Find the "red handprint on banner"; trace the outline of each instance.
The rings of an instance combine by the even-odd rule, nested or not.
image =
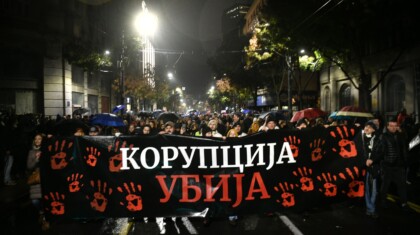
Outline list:
[[[96,148],[92,147],[88,147],[86,148],[87,152],[87,156],[84,156],[84,160],[85,159],[87,164],[92,167],[95,167],[97,162],[97,158],[101,155],[101,152]]]
[[[49,203],[49,208],[47,205],[45,208],[48,212],[49,210],[51,214],[56,215],[63,215],[65,212],[65,207],[63,202],[61,201],[65,199],[65,197],[62,193],[61,196],[57,191],[55,194],[52,192],[50,192],[50,196],[46,195],[44,195],[45,200],[49,201],[52,200],[50,204]]]
[[[322,159],[325,153],[325,150],[322,148],[325,143],[325,140],[319,139],[315,139],[314,141],[310,143],[310,147],[312,150],[311,155],[311,159],[313,162],[318,161]]]
[[[361,180],[357,180],[355,176],[356,175],[358,179],[359,177],[359,170],[357,167],[353,167],[355,173],[354,175],[350,168],[347,168],[345,169],[348,175],[352,180],[349,184],[349,191],[347,192],[347,196],[351,198],[358,197],[363,197],[364,195],[364,184],[363,179]],[[346,180],[347,179],[344,173],[339,173],[339,177],[344,180]],[[365,176],[365,170],[362,170],[361,175],[364,176]]]
[[[349,138],[353,138],[355,131],[353,128],[348,129],[347,126],[337,126],[336,128],[336,132],[332,131],[330,133],[332,137],[337,138],[341,138],[341,139],[338,143],[339,148],[340,146],[340,151],[339,153],[341,157],[346,158],[350,158],[355,157],[357,156],[357,152],[356,147],[354,141],[350,141]],[[339,151],[335,148],[331,149],[335,152]]]
[[[315,188],[314,187],[313,179],[307,176],[312,175],[312,169],[308,169],[305,167],[302,168],[298,168],[298,170],[293,172],[294,175],[299,177],[300,176],[301,178],[299,180],[301,184],[301,190],[305,192],[311,191]]]
[[[128,193],[125,198],[126,199],[126,203],[124,202],[120,202],[121,205],[124,206],[126,205],[126,208],[130,211],[138,211],[142,210],[142,198],[138,195],[134,193],[142,191],[141,190],[141,185],[138,184],[137,186],[132,182],[128,183],[130,184],[124,183],[123,185],[125,189],[126,192]],[[122,193],[124,192],[122,188],[123,187],[117,187],[117,190]]]
[[[337,188],[336,184],[332,183],[333,181],[336,182],[337,180],[337,176],[335,175],[331,175],[330,173],[324,174],[326,173],[322,173],[322,178],[319,176],[317,176],[317,179],[322,182],[322,181],[326,182],[323,184],[324,190],[324,192],[323,189],[319,189],[319,191],[325,193],[323,194],[327,197],[333,197],[337,195]]]
[[[108,151],[110,152],[114,152],[115,154],[115,155],[109,158],[109,171],[112,172],[119,172],[122,166],[122,153],[121,155],[119,144],[120,146],[120,142],[118,139],[115,144],[115,146],[112,150],[112,145],[108,146]],[[126,141],[124,141],[121,146],[123,148],[127,145]],[[130,148],[134,146],[132,145],[130,145]]]
[[[83,185],[79,180],[83,178],[83,174],[75,173],[77,174],[72,174],[72,175],[67,177],[67,181],[69,182],[69,192],[73,193],[76,192],[80,191],[81,187],[83,187]]]
[[[289,190],[293,190],[294,189],[294,185],[292,184],[288,184],[287,182],[281,183],[280,181],[279,186],[280,187],[275,186],[274,189],[275,191],[280,192],[280,188],[281,190],[281,200],[280,199],[276,200],[279,204],[281,202],[281,204],[285,207],[291,207],[295,205],[295,199],[294,194],[290,193]]]
[[[66,148],[66,140],[62,140],[61,144],[60,145],[58,139],[55,143],[55,148],[53,148],[53,145],[48,146],[48,150],[53,153],[55,153],[51,158],[50,162],[51,164],[51,168],[54,170],[60,170],[66,167],[68,163],[67,158],[66,160],[67,155],[65,151],[64,153],[64,149],[67,148],[67,150],[71,148],[73,144],[73,142],[69,142]],[[72,160],[72,158],[69,159]]]
[[[93,199],[90,203],[91,207],[95,210],[100,212],[104,212],[106,208],[108,203],[108,199],[106,198],[106,194],[109,195],[111,195],[113,190],[112,189],[112,188],[107,189],[107,183],[105,182],[102,184],[100,180],[97,180],[97,190],[93,195]],[[95,187],[95,183],[92,179],[90,182],[90,183],[92,187]],[[87,198],[88,199],[89,199],[88,195]]]
[[[298,146],[301,142],[301,140],[295,136],[289,136],[288,138],[286,137],[285,136],[284,141],[289,143],[290,145],[291,150],[294,158],[298,157],[299,153],[299,148]]]

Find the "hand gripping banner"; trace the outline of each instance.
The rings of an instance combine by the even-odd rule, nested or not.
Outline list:
[[[358,156],[353,139],[357,129],[351,126],[339,126],[327,128],[315,128],[304,130],[279,130],[266,132],[240,138],[214,139],[174,135],[159,135],[147,137],[137,136],[91,136],[48,139],[42,148],[41,169],[41,177],[44,208],[50,219],[127,217],[206,216],[224,216],[232,214],[259,213],[287,210],[303,210],[322,204],[363,197],[364,193],[364,174],[362,156]]]

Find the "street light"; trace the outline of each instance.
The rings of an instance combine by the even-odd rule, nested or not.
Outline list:
[[[172,80],[173,78],[173,73],[169,72],[167,75],[169,80]]]
[[[155,86],[155,81],[153,76],[150,72],[155,66],[155,50],[152,44],[148,38],[153,37],[153,36],[157,28],[158,23],[158,19],[156,15],[152,13],[147,9],[145,1],[142,1],[142,10],[138,15],[135,20],[134,25],[137,30],[142,38],[143,44],[144,42],[144,47],[142,51],[142,59],[141,66],[142,70],[141,72],[144,78],[146,74],[150,74],[147,77],[148,83],[153,89]],[[153,105],[153,109],[157,109],[157,104],[156,101]]]
[[[158,22],[158,20],[157,16],[150,12],[148,10],[146,6],[145,1],[142,1],[142,9],[141,13],[137,16],[135,22],[135,26],[139,33],[143,36],[148,37],[153,36],[157,28]]]

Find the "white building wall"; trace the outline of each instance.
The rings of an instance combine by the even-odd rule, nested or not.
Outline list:
[[[72,90],[71,81],[71,75],[70,66],[67,62],[63,62],[61,58],[49,58],[45,57],[44,60],[44,110],[46,116],[54,116],[58,114],[64,116],[71,113],[71,94]],[[64,75],[63,72],[63,66],[64,68]]]

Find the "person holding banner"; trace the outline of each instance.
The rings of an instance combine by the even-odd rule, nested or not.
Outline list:
[[[242,127],[240,123],[235,123],[237,124],[233,124],[232,127],[236,132],[238,136],[236,137],[243,137],[247,135],[246,133],[242,131]]]
[[[355,138],[355,143],[357,148],[357,152],[361,155],[363,155],[363,159],[367,170],[365,181],[365,193],[366,215],[374,219],[378,218],[378,214],[376,212],[376,200],[378,191],[377,188],[377,180],[380,174],[379,170],[380,170],[379,162],[380,160],[377,154],[378,143],[379,139],[376,135],[377,128],[373,121],[369,121],[365,123],[364,128],[360,132]]]
[[[297,122],[295,127],[297,128],[295,129],[301,130],[308,127],[309,123],[309,121],[305,118],[301,118],[303,119],[299,119]]]
[[[278,129],[280,128],[277,126],[275,118],[270,115],[267,115],[266,120],[265,118],[265,122],[259,129],[259,131],[266,131]]]
[[[141,130],[141,134],[139,135],[143,135],[146,136],[151,135],[152,129],[150,125],[149,124],[145,124]]]
[[[169,121],[165,123],[162,131],[159,132],[159,134],[174,134],[175,128],[175,124],[171,121]]]
[[[391,183],[395,183],[397,187],[401,205],[402,209],[408,210],[407,199],[406,169],[407,161],[407,146],[408,146],[405,142],[405,138],[400,134],[398,124],[396,120],[392,120],[387,122],[386,130],[383,134],[381,139],[379,143],[378,152],[381,159],[382,183],[380,193],[382,206],[386,208],[386,195],[390,187]]]
[[[209,121],[207,125],[209,125],[207,126],[211,129],[212,135],[212,137],[221,138],[223,138],[223,135],[222,134],[218,132],[218,121],[217,119],[213,119]]]
[[[253,121],[250,127],[249,127],[247,135],[251,135],[256,133],[258,132],[260,127],[259,121],[256,117],[254,121],[253,119]]]

